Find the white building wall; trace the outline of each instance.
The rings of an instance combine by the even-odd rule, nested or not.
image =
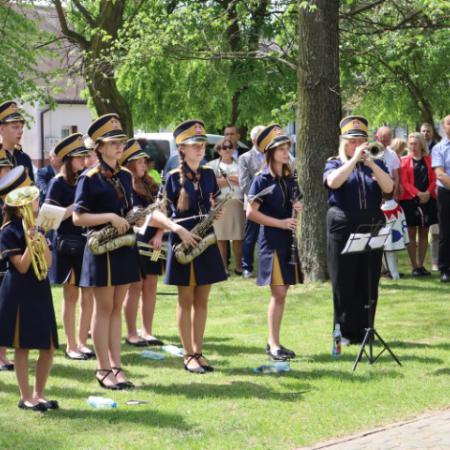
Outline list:
[[[51,110],[44,113],[43,117],[44,129],[44,155],[46,159],[49,152],[59,140],[72,133],[75,126],[77,131],[86,134],[89,126],[92,121],[92,117],[90,112],[86,105],[72,104],[58,104],[55,110]],[[29,121],[29,127],[25,128],[22,140],[23,148],[36,163],[41,160],[41,112],[47,109],[47,107],[34,107],[30,105],[24,105],[25,111],[34,119]]]

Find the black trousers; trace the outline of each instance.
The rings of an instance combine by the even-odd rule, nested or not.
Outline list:
[[[450,190],[440,187],[438,189],[438,210],[439,232],[439,243],[438,264],[440,272],[450,272]]]
[[[375,302],[373,309],[374,315],[378,296],[378,286],[381,272],[382,250],[366,253],[340,255],[350,234],[357,231],[359,224],[375,224],[385,222],[384,216],[381,210],[367,210],[359,212],[346,212],[336,207],[332,207],[328,210],[327,219],[327,248],[328,268],[332,283],[334,310],[334,323],[340,323],[342,335],[354,343],[362,342],[368,324],[368,312],[366,306],[369,300],[369,275],[371,287],[371,297]]]

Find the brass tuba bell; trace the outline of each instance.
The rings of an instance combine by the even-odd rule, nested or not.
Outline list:
[[[32,204],[39,196],[39,189],[35,186],[28,186],[15,189],[8,194],[5,199],[5,204],[9,206],[18,208],[22,217],[22,221],[27,247],[30,253],[32,266],[35,274],[38,280],[43,280],[47,277],[48,271],[48,266],[45,257],[46,244],[45,237],[40,233],[35,233],[32,239],[29,235],[29,230],[36,225],[32,208]]]

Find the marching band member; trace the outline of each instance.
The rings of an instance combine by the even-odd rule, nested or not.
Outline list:
[[[0,179],[10,171],[13,165],[9,158],[8,158],[4,149],[0,148]],[[7,358],[6,351],[6,347],[0,347],[0,371],[14,371],[14,364]],[[7,271],[7,264],[6,260],[2,258],[0,253],[0,287],[3,278]],[[2,214],[3,203],[2,199],[0,199],[0,225],[3,221]]]
[[[134,346],[163,345],[163,342],[153,336],[152,327],[156,301],[156,293],[158,276],[163,274],[163,264],[161,259],[153,262],[149,256],[139,255],[139,263],[142,280],[131,284],[126,297],[124,308],[128,331],[127,343]],[[130,138],[127,143],[120,163],[132,172],[133,180],[133,206],[144,208],[155,202],[159,187],[147,173],[147,155],[142,149],[138,141]],[[150,243],[151,247],[157,250],[161,248],[163,232],[163,228],[148,227],[144,235],[138,234],[138,241]],[[136,321],[139,299],[142,291],[142,310],[143,334],[139,338],[136,327]]]
[[[328,267],[332,284],[334,308],[334,324],[340,324],[343,344],[361,343],[365,334],[365,329],[369,326],[366,306],[369,302],[368,281],[369,257],[371,270],[371,291],[370,298],[375,300],[374,313],[378,296],[378,287],[381,269],[382,250],[367,253],[341,254],[347,240],[352,232],[365,232],[359,229],[360,225],[374,224],[372,225],[384,224],[385,218],[381,210],[382,192],[387,194],[392,193],[394,184],[383,161],[370,158],[364,153],[368,146],[368,121],[362,116],[349,116],[340,121],[341,139],[338,157],[330,158],[325,165],[323,180],[328,192],[329,209],[327,215],[327,239]]]
[[[247,207],[247,219],[261,225],[258,242],[258,286],[270,285],[271,291],[271,296],[268,309],[268,324],[269,334],[266,352],[273,360],[284,360],[296,357],[294,352],[281,345],[280,340],[280,330],[289,286],[301,283],[303,278],[297,248],[293,243],[297,222],[295,216],[301,209],[299,188],[291,168],[289,155],[290,145],[290,138],[283,134],[279,125],[273,124],[263,129],[256,138],[256,145],[266,156],[266,166],[254,179],[249,191],[249,203]]]
[[[25,120],[19,110],[17,103],[13,101],[7,101],[0,105],[0,135],[2,138],[2,146],[6,152],[6,154],[14,167],[21,165],[27,169],[30,178],[34,183],[34,174],[31,159],[22,149],[20,142],[22,137]]]
[[[129,389],[135,387],[126,377],[121,367],[121,311],[123,302],[130,283],[136,282],[140,279],[138,265],[137,253],[134,247],[123,247],[95,256],[86,245],[83,258],[80,287],[92,287],[94,295],[94,310],[92,334],[97,358],[97,380],[104,389]],[[119,162],[122,156],[126,137],[121,127],[119,116],[113,112],[102,116],[92,123],[88,131],[89,135],[95,143],[95,151],[99,160],[98,164],[81,175],[77,183],[73,219],[75,225],[97,230],[109,223],[122,235],[130,228],[125,216],[132,206],[132,178],[129,171],[120,167]]]
[[[51,369],[54,349],[58,347],[58,336],[50,285],[47,277],[40,281],[31,266],[32,250],[25,238],[26,231],[30,239],[36,238],[35,234],[40,233],[37,227],[31,227],[25,231],[22,222],[21,208],[5,205],[3,209],[3,226],[0,239],[1,256],[9,261],[8,269],[0,289],[0,345],[15,348],[15,370],[21,396],[18,407],[25,410],[42,411],[59,408],[56,400],[47,400],[44,393],[47,380]],[[31,181],[24,167],[18,166],[0,181],[0,195],[3,199],[9,193],[17,188],[30,185]],[[34,391],[30,391],[28,380],[28,358],[30,349],[39,349],[39,355],[36,365],[36,377]],[[44,238],[41,256],[49,267],[51,263],[51,253]],[[37,196],[32,203],[32,212],[37,216],[39,200]]]
[[[208,300],[211,284],[227,279],[217,244],[213,244],[191,262],[187,264],[181,264],[176,260],[172,246],[179,243],[178,237],[171,233],[169,239],[169,247],[165,280],[166,284],[178,286],[177,322],[184,351],[184,366],[187,371],[194,373],[203,373],[214,370],[202,355],[203,339],[206,322]],[[179,152],[179,168],[172,170],[169,175],[166,182],[166,191],[172,219],[180,220],[186,228],[190,230],[201,220],[199,216],[208,214],[212,202],[220,192],[213,169],[199,164],[205,156],[206,134],[203,122],[198,120],[188,120],[177,126],[173,133]]]
[[[53,258],[53,263],[49,273],[49,277],[52,284],[62,284],[64,297],[63,310],[63,321],[66,338],[66,358],[74,360],[84,360],[94,357],[94,353],[86,346],[93,308],[93,298],[90,288],[81,288],[81,301],[78,343],[76,337],[76,306],[79,290],[84,249],[87,240],[82,234],[82,227],[74,225],[72,217],[77,179],[84,168],[84,159],[87,153],[81,133],[76,133],[67,137],[58,143],[53,150],[55,157],[62,161],[62,166],[58,175],[52,179],[48,188],[45,203],[67,208],[62,222],[55,234],[52,254]]]

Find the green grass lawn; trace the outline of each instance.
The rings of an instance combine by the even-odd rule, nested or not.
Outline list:
[[[436,275],[427,279],[412,279],[409,275],[400,281],[382,280],[376,328],[390,344],[402,362],[401,368],[385,353],[373,367],[362,361],[354,375],[351,369],[358,347],[346,347],[340,361],[330,357],[331,344],[332,304],[329,284],[311,284],[294,288],[290,291],[283,327],[283,344],[296,350],[299,356],[291,365],[292,371],[281,375],[255,375],[250,369],[265,362],[267,288],[256,288],[254,280],[243,280],[236,277],[213,288],[206,334],[205,354],[216,368],[216,372],[199,376],[184,372],[181,358],[169,356],[163,361],[146,360],[139,357],[140,349],[123,345],[123,363],[131,379],[139,388],[133,392],[110,392],[102,390],[94,379],[95,361],[75,362],[64,359],[62,347],[57,353],[48,386],[48,397],[60,401],[62,409],[42,414],[22,411],[17,408],[18,394],[14,373],[0,373],[0,449],[160,449],[280,449],[293,448],[414,416],[429,410],[450,406],[450,286],[440,284]],[[154,333],[169,343],[178,344],[175,322],[175,295],[160,295],[158,299]],[[86,402],[88,395],[109,396],[119,402],[116,410],[94,410]],[[61,289],[54,289],[55,307],[60,318]],[[147,400],[148,404],[128,407],[125,402],[131,399]],[[160,293],[172,293],[175,289],[160,284]],[[402,255],[402,271],[409,274],[410,270]],[[63,343],[63,331],[60,325],[60,336]]]

